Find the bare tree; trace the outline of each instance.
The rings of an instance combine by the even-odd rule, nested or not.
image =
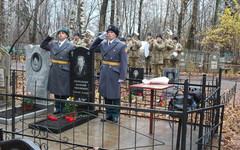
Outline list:
[[[4,0],[0,0],[0,44],[2,44],[4,40],[4,34],[5,32],[4,33],[5,29],[4,16],[5,11],[4,13]]]
[[[139,11],[139,18],[138,25],[138,29],[139,37],[141,34],[141,23],[142,19],[141,21],[142,12],[142,8],[143,0],[140,0]],[[141,37],[138,38],[141,39]]]
[[[82,37],[83,37],[86,30],[86,25],[85,27],[86,22],[85,20],[84,5],[84,0],[78,0],[78,12],[77,16],[78,26],[79,31]]]
[[[198,14],[199,0],[194,0],[193,6],[192,19],[190,26],[188,37],[188,39],[186,47],[188,49],[193,49],[194,47],[195,41],[194,37],[196,33],[195,34],[196,30],[197,18]]]
[[[106,16],[107,10],[108,0],[103,0],[103,2],[101,6],[100,15],[99,28],[99,32],[100,32],[104,31],[105,27],[106,20]]]
[[[35,44],[36,42],[37,27],[38,15],[38,7],[37,7],[39,3],[39,0],[35,0],[35,10],[33,20],[33,28],[32,33],[30,37],[30,43],[31,43]]]
[[[114,20],[115,8],[115,0],[111,0],[111,11],[110,24],[114,24]]]
[[[164,21],[163,30],[166,30],[167,18],[169,14],[169,3],[170,5],[169,0],[167,0],[167,9]]]
[[[178,18],[178,30],[177,34],[179,38],[181,37],[182,25],[183,20],[184,20],[185,13],[187,6],[187,2],[188,4],[189,0],[181,0],[181,9],[180,14]]]
[[[220,0],[216,0],[215,13],[214,13],[213,26],[215,26],[217,22],[217,17],[219,6]]]

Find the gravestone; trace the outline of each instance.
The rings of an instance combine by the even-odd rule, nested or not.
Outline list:
[[[210,57],[210,67],[211,71],[209,72],[216,73],[217,73],[219,69],[218,65],[219,67],[219,55],[213,53],[212,55],[211,53],[209,59]]]
[[[8,93],[10,85],[10,68],[11,60],[11,56],[8,52],[8,51],[5,47],[1,46],[0,47],[0,93]],[[2,96],[0,98],[0,103],[5,103],[5,101],[6,97]]]
[[[71,73],[70,82],[70,91],[75,100],[83,102],[94,102],[95,91],[94,84],[94,65],[93,61],[94,61],[93,57],[93,53],[86,48],[84,47],[79,47],[74,50],[70,52],[70,75]],[[82,105],[78,106],[79,111],[80,110],[88,110],[88,108],[89,107],[85,105]],[[92,110],[95,108],[91,107],[89,109]]]
[[[26,47],[25,45],[26,64],[26,92],[30,92],[36,94],[37,97],[49,98],[49,93],[47,90],[48,78],[50,66],[50,52],[45,50],[41,49],[39,45],[27,45]],[[37,104],[41,104],[45,105],[48,103],[45,101],[37,100]]]
[[[169,83],[178,83],[179,79],[179,69],[175,68],[163,68],[163,76],[167,77],[168,79],[169,77]]]
[[[129,79],[130,79],[129,83],[130,85],[142,83],[142,81],[144,77],[144,69],[142,68],[134,68],[130,67],[129,72]],[[133,94],[135,95],[139,95],[139,93],[143,94],[143,89],[133,89]]]

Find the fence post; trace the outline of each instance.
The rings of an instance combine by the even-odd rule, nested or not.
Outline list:
[[[236,94],[237,88],[237,81],[234,86],[234,94],[233,107],[235,107]]]
[[[220,67],[219,72],[219,80],[218,84],[219,90],[217,92],[217,100],[216,105],[220,105],[221,101],[221,94],[220,96],[221,92],[221,82],[222,74],[222,70]],[[215,124],[216,126],[219,122],[219,113],[220,109],[218,107],[216,110],[216,117]],[[215,132],[218,132],[218,126],[215,130]]]
[[[13,70],[12,77],[12,139],[16,138],[15,137],[15,115],[16,111],[15,106],[15,70]]]
[[[202,97],[201,104],[201,108],[205,108],[206,91],[206,74],[203,74],[202,90]],[[203,125],[204,115],[204,111],[200,112],[200,117],[199,132],[198,139],[200,139],[203,135]],[[200,144],[198,144],[198,150],[201,150],[202,148],[202,143],[201,145],[203,139],[202,138],[199,142]]]
[[[188,115],[187,110],[188,94],[188,80],[185,80],[184,87],[184,95],[183,110],[182,125],[182,131],[181,146],[181,150],[185,150],[186,148],[186,137],[187,127],[187,123]]]
[[[0,141],[3,141],[3,130],[4,129],[0,128]]]

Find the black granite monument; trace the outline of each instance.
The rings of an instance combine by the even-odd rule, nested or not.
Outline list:
[[[94,65],[93,61],[94,61],[93,53],[86,48],[84,47],[80,47],[70,52],[70,74],[71,72],[70,82],[71,88],[70,86],[71,93],[74,98],[74,100],[76,100],[84,102],[94,102],[95,91],[94,84],[94,77],[93,79],[94,71]],[[88,110],[88,106],[82,105],[77,108],[80,110]],[[89,107],[90,110],[93,110],[93,107]]]
[[[142,68],[131,68],[130,66],[129,73],[129,79],[130,79],[129,83],[130,85],[142,83],[142,81],[144,77],[144,69]],[[139,95],[139,93],[143,94],[143,89],[134,89],[133,92],[134,95]]]

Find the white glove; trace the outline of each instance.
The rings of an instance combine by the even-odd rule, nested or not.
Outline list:
[[[99,37],[99,38],[103,40],[103,38],[104,40],[107,34],[107,32],[102,33]]]
[[[119,79],[118,82],[122,83],[124,80]]]
[[[53,37],[54,35],[57,31],[55,31],[51,33],[50,32],[49,37]]]

